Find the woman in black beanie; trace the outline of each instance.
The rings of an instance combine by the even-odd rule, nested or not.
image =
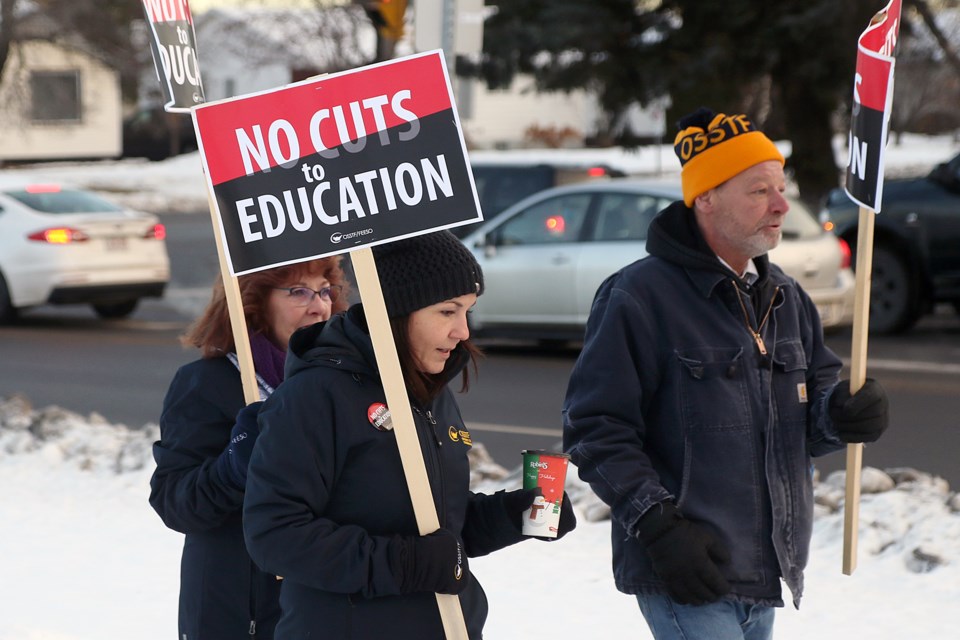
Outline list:
[[[471,253],[448,231],[409,238],[373,249],[441,529],[420,537],[361,304],[327,322],[298,331],[290,341],[285,382],[260,410],[261,433],[250,463],[244,509],[244,531],[250,554],[262,569],[282,576],[282,617],[276,631],[277,639],[443,639],[444,635],[434,593],[459,594],[470,639],[480,639],[488,605],[480,584],[470,573],[467,558],[484,555],[521,541],[521,513],[533,503],[534,490],[475,494],[469,490],[468,452],[473,442],[447,384],[460,374],[464,392],[468,385],[467,367],[479,353],[470,343],[466,315],[484,289],[481,270]],[[564,500],[558,537],[575,527],[575,519],[568,500]]]

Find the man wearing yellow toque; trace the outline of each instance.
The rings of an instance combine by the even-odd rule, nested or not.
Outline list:
[[[785,583],[799,607],[813,521],[812,458],[841,449],[846,443],[876,441],[888,425],[886,396],[879,384],[871,379],[851,398],[848,381],[838,381],[842,362],[825,346],[818,312],[806,293],[766,256],[780,241],[782,224],[787,212],[783,154],[745,115],[724,115],[703,108],[681,120],[674,148],[681,162],[683,199],[668,206],[650,225],[647,248],[650,255],[613,274],[598,288],[581,353],[570,379],[563,410],[565,447],[582,477],[611,508],[614,576],[618,590],[635,596],[655,639],[764,640],[771,639],[775,607],[783,606],[781,583]]]

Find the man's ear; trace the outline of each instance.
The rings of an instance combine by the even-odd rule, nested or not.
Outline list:
[[[716,199],[715,189],[710,189],[697,196],[694,200],[694,209],[698,209],[706,213],[711,213],[715,205]]]

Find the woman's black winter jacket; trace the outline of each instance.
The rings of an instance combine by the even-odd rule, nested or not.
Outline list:
[[[168,527],[185,535],[182,557],[178,640],[216,640],[234,638],[253,640],[271,640],[279,615],[279,584],[275,576],[261,571],[254,565],[244,545],[241,520],[243,492],[222,480],[216,469],[216,460],[227,446],[237,412],[245,405],[240,373],[227,357],[198,360],[183,366],[176,373],[165,398],[160,421],[161,439],[152,447],[157,466],[151,481],[150,503]]]
[[[285,381],[263,406],[260,415],[261,434],[251,459],[244,508],[244,532],[252,558],[265,570],[283,576],[281,596],[283,615],[277,627],[277,638],[430,640],[444,637],[434,593],[402,595],[388,558],[388,542],[396,535],[414,536],[419,533],[393,430],[378,430],[370,414],[386,401],[361,307],[357,304],[345,314],[297,332],[290,341]],[[447,388],[428,406],[411,405],[440,525],[461,537],[468,556],[481,556],[524,539],[505,511],[500,494],[488,495],[470,493],[468,453],[472,443],[452,394]],[[473,575],[469,584],[459,597],[471,639],[480,639],[487,610],[486,595]],[[464,367],[466,355],[455,351],[447,368],[451,378]]]

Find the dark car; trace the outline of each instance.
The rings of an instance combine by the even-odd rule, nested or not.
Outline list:
[[[931,312],[936,303],[947,302],[960,310],[960,154],[947,162],[940,164],[924,178],[885,181],[883,188],[881,210],[875,220],[873,265],[870,308],[870,330],[875,333],[888,334],[907,331],[924,315]],[[855,249],[859,210],[842,189],[835,189],[828,194],[821,220]]]
[[[123,121],[123,136],[122,153],[123,157],[145,157],[151,160],[162,160],[179,154],[197,150],[198,146],[192,120],[189,114],[165,112],[160,106],[138,110]]]

